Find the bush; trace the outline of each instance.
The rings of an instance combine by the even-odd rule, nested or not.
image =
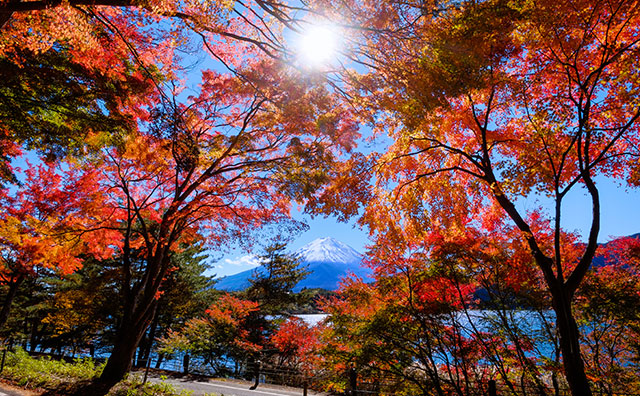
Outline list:
[[[122,381],[112,388],[112,389],[107,396],[188,396],[193,393],[189,391],[177,391],[172,385],[165,383],[153,383],[149,382],[143,383],[140,377],[134,375]]]
[[[190,396],[194,392],[187,390],[178,390],[170,384],[164,383],[154,383],[148,382],[143,384],[140,376],[136,375],[132,375],[112,388],[107,396]],[[215,394],[206,394],[203,396],[215,396]]]
[[[77,359],[72,363],[54,360],[47,357],[39,358],[31,357],[23,349],[19,348],[12,352],[7,352],[4,368],[0,376],[24,387],[54,389],[61,394],[73,393],[86,386],[91,386],[91,382],[101,374],[104,364],[96,365],[92,358]],[[140,377],[133,375],[114,386],[107,396],[188,396],[193,393],[189,391],[179,391],[169,384],[148,382],[143,384]]]
[[[54,388],[64,383],[91,380],[99,376],[103,368],[102,364],[97,366],[93,360],[89,358],[83,359],[77,359],[72,363],[68,363],[47,358],[36,358],[29,356],[23,349],[19,348],[12,352],[7,352],[5,363],[1,376],[14,382],[21,386],[32,388]]]

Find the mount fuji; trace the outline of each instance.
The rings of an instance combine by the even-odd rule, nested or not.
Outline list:
[[[301,258],[301,265],[307,267],[310,274],[294,288],[295,293],[305,288],[309,289],[316,288],[331,290],[337,290],[340,280],[352,274],[367,281],[372,280],[372,270],[362,265],[362,255],[351,247],[333,238],[328,237],[314,240],[294,253]],[[245,271],[218,279],[215,288],[219,290],[230,291],[237,291],[246,289],[250,285],[249,281],[254,271],[261,271],[262,267]]]

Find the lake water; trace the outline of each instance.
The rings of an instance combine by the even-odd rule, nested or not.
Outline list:
[[[498,315],[497,311],[483,310],[471,310],[466,313],[461,312],[456,315],[452,321],[463,328],[468,336],[473,332],[471,322],[478,331],[487,332],[491,333],[492,328],[496,328],[492,325],[496,323]],[[544,315],[546,321],[553,323],[554,316],[552,311],[540,313],[530,311],[518,310],[506,311],[502,313],[511,318],[512,324],[522,331],[528,334],[539,334],[544,331],[543,326],[543,319],[540,315]],[[182,354],[176,354],[171,358],[163,361],[161,368],[175,371],[182,371]],[[315,326],[329,316],[326,314],[303,314],[295,316],[303,320],[309,325]],[[537,353],[553,359],[554,349],[552,343],[548,342],[537,342]],[[199,360],[195,358],[191,360],[191,366],[196,366],[201,365],[200,369],[206,369]],[[154,367],[157,359],[157,355],[153,353],[151,366]],[[108,353],[103,353],[95,357],[104,358],[108,357]]]
[[[294,315],[297,317],[303,320],[304,321],[309,325],[314,326],[321,322],[323,320],[329,315],[325,314],[302,314],[300,315]]]

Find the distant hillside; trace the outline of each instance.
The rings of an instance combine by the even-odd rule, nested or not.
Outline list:
[[[306,265],[310,273],[307,277],[298,284],[294,291],[318,288],[328,290],[337,290],[340,280],[352,274],[367,280],[372,280],[372,270],[362,266],[362,255],[349,246],[333,238],[328,237],[315,240],[299,249],[296,253],[301,257],[302,265]],[[253,270],[249,270],[233,275],[220,278],[215,285],[216,289],[228,291],[237,291],[246,289],[249,285],[249,280],[254,271],[262,271],[262,266]]]
[[[338,290],[339,281],[351,274],[373,282],[372,269],[362,266],[362,255],[351,247],[333,238],[328,237],[315,240],[299,249],[296,253],[301,257],[303,265],[307,265],[310,273],[293,291],[299,291],[304,288],[309,289],[322,289],[332,291]],[[249,280],[254,271],[262,271],[262,266],[258,268],[218,279],[215,287],[220,290],[231,291],[240,291],[249,287]],[[593,261],[594,266],[601,266],[605,263],[603,256],[596,256]],[[631,238],[640,238],[640,234],[633,234]]]
[[[604,265],[605,265],[605,257],[600,255],[596,255],[592,261],[593,266],[596,267],[600,267]],[[640,239],[640,233],[636,233],[625,237],[620,237],[623,238],[627,238]],[[604,243],[598,245],[602,248],[606,248],[611,242],[615,241],[615,239],[614,240]]]

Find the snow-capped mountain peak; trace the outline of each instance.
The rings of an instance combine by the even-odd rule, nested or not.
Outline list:
[[[299,255],[304,262],[320,262],[343,263],[351,263],[360,262],[362,258],[362,255],[349,246],[331,237],[317,239],[300,248],[296,253]]]
[[[337,290],[342,279],[349,276],[354,275],[367,281],[372,281],[372,270],[361,265],[362,255],[347,245],[333,238],[323,238],[315,240],[299,249],[296,253],[300,258],[301,262],[311,273],[294,288],[295,293],[305,288],[311,289],[316,288],[328,290]],[[220,290],[232,291],[243,290],[250,286],[249,280],[255,270],[251,269],[218,280],[215,287]],[[260,271],[262,267],[258,267],[256,271]]]

